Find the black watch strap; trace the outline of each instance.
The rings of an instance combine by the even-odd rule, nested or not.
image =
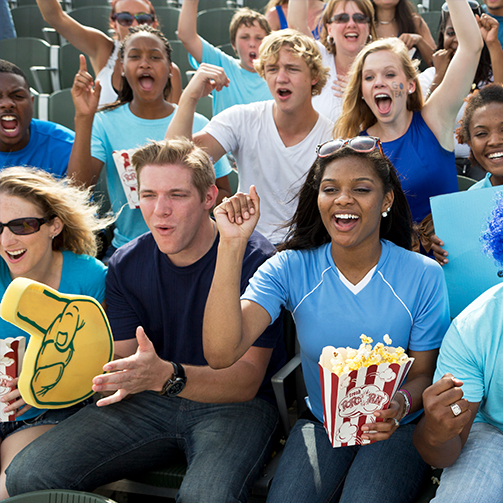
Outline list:
[[[174,362],[169,362],[172,364],[174,372],[170,378],[166,382],[161,390],[160,394],[170,397],[174,397],[181,393],[185,387],[187,379],[183,366]]]

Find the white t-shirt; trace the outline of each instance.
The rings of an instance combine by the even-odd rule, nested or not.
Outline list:
[[[324,66],[329,68],[329,75],[326,83],[320,95],[312,97],[312,102],[313,108],[319,113],[324,115],[334,122],[338,119],[342,111],[343,99],[335,96],[332,88],[333,82],[337,76],[337,72],[335,64],[335,56],[329,52],[321,42],[316,41],[316,43],[322,56],[323,64]]]
[[[297,205],[296,196],[304,180],[306,174],[316,158],[316,146],[332,138],[333,123],[321,114],[311,132],[298,144],[290,147],[285,146],[280,136],[273,118],[273,100],[230,107],[213,118],[203,129],[217,140],[226,152],[231,151],[237,162],[239,177],[239,191],[248,192],[250,185],[254,184],[261,199],[261,216],[256,229],[275,244],[281,242],[288,231],[281,227],[292,217]]]

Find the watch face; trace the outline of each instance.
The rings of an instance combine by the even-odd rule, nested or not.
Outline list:
[[[185,386],[185,382],[181,380],[178,380],[170,386],[166,394],[171,397],[177,396],[183,390]]]

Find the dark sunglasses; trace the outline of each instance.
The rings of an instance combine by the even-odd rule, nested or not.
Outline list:
[[[139,25],[143,24],[152,25],[155,20],[155,15],[153,14],[144,13],[132,14],[128,12],[122,12],[118,13],[114,13],[112,16],[112,21],[117,21],[121,26],[128,27],[132,26],[135,18]]]
[[[330,23],[344,24],[349,22],[351,16],[347,13],[340,13],[335,15],[327,21]],[[366,24],[370,22],[370,20],[367,16],[362,13],[353,13],[352,16],[352,20],[357,24]]]
[[[474,14],[480,16],[484,13],[482,8],[480,4],[475,0],[468,0],[468,3]],[[444,3],[442,6],[442,17],[441,21],[445,23],[445,17],[446,13],[449,13],[448,3]]]
[[[320,158],[325,158],[330,156],[342,148],[347,145],[354,150],[361,153],[368,153],[378,148],[382,156],[384,156],[380,139],[376,137],[368,136],[359,136],[349,139],[338,139],[330,140],[318,146],[316,150],[317,156]]]
[[[35,233],[39,231],[41,226],[45,223],[47,223],[54,218],[54,216],[41,218],[29,217],[14,219],[6,223],[0,223],[0,233],[1,235],[5,227],[8,227],[11,232],[16,235],[27,235]]]

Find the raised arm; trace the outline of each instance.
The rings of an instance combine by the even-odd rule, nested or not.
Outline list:
[[[288,7],[288,27],[295,29],[312,38],[313,38],[313,34],[309,28],[307,18],[308,20],[308,0],[297,0],[293,2],[289,2]]]
[[[198,63],[202,62],[203,45],[197,31],[197,22],[198,0],[185,0],[182,5],[179,17],[177,34],[178,38],[182,43],[187,51],[195,58]]]
[[[203,344],[205,357],[212,368],[222,368],[229,367],[243,355],[271,322],[271,317],[264,308],[251,301],[240,301],[240,286],[242,263],[248,240],[254,229],[259,218],[259,200],[254,186],[251,186],[249,195],[239,193],[213,210],[220,235],[217,259],[212,285],[207,299],[203,323]]]
[[[166,139],[172,139],[178,137],[183,137],[191,139],[199,146],[205,149],[211,157],[214,163],[218,161],[225,153],[225,151],[218,141],[207,133],[203,133],[192,134],[194,116],[198,100],[202,97],[207,95],[214,89],[219,90],[228,85],[229,80],[222,68],[213,65],[205,64],[201,64],[182,94],[178,107],[165,135]]]
[[[498,39],[499,23],[496,19],[484,13],[479,20],[479,25],[482,36],[489,50],[493,75],[493,79],[495,83],[503,84],[503,49]]]
[[[414,443],[421,456],[428,464],[440,468],[448,467],[455,462],[465,444],[478,408],[478,403],[469,402],[463,398],[462,382],[449,374],[445,374],[440,380],[425,390],[423,394],[423,401],[425,413],[414,432]],[[454,403],[458,406],[458,410],[454,407]]]
[[[101,69],[105,66],[114,47],[113,40],[101,31],[90,27],[84,26],[64,12],[58,0],[37,0],[38,6],[46,22],[50,24],[56,31],[79,50],[89,56],[96,76]]]
[[[72,96],[76,111],[75,118],[75,138],[69,162],[67,175],[88,186],[95,184],[103,165],[102,161],[91,157],[91,136],[94,117],[98,105],[101,88],[97,81],[93,89],[93,80],[91,75],[87,71],[86,61],[84,56],[80,54],[80,68],[75,78],[72,90]]]
[[[422,114],[425,121],[443,148],[450,151],[454,150],[454,140],[452,132],[454,128],[455,119],[464,99],[468,95],[473,81],[483,45],[483,41],[480,32],[477,21],[469,5],[466,0],[447,0],[449,11],[458,40],[458,47],[446,72],[444,79],[423,107]]]

